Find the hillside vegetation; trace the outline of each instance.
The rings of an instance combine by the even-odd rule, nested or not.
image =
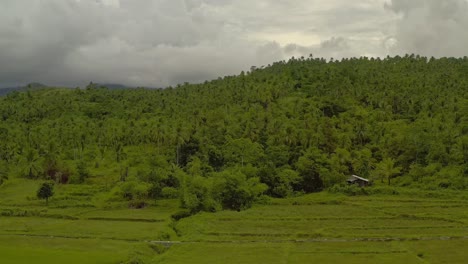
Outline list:
[[[85,89],[48,88],[21,93],[15,92],[0,98],[0,183],[17,178],[53,180],[60,184],[88,184],[102,186],[108,193],[108,200],[128,200],[131,207],[142,207],[150,200],[164,198],[179,198],[182,206],[191,212],[219,210],[223,208],[239,210],[250,207],[253,201],[263,193],[273,197],[287,197],[295,194],[314,192],[329,188],[336,191],[349,191],[347,186],[340,186],[350,174],[355,174],[369,178],[379,185],[404,186],[430,190],[441,189],[465,190],[468,186],[468,58],[429,58],[410,55],[383,59],[356,58],[339,61],[310,58],[290,59],[234,76],[229,76],[201,84],[186,84],[164,89],[135,89],[113,90],[91,84]]]

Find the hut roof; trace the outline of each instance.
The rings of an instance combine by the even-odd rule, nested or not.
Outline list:
[[[349,181],[361,180],[367,182],[369,182],[369,180],[356,175],[352,175],[348,180]]]

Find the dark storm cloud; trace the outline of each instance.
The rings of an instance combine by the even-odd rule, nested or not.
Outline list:
[[[92,44],[99,39],[106,37],[110,32],[111,26],[103,14],[106,10],[102,6],[91,3],[79,3],[72,1],[7,1],[0,2],[0,79],[19,82],[44,76],[56,76],[59,80],[61,74],[67,75],[65,62],[68,55],[81,47]]]
[[[345,0],[259,0],[255,1],[235,0],[1,0],[0,5],[0,85],[35,81],[60,85],[85,85],[90,81],[120,83],[130,85],[163,86],[184,82],[197,82],[247,70],[253,65],[259,66],[296,56],[307,56],[312,53],[315,57],[383,56],[389,53],[417,52],[437,55],[461,55],[467,43],[467,37],[463,30],[468,24],[464,16],[467,12],[466,0],[437,1],[433,0],[400,1],[370,0],[349,1]]]

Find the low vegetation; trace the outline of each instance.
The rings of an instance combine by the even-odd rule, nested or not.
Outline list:
[[[243,211],[227,210],[214,213],[204,212],[193,215],[180,211],[178,199],[149,201],[146,207],[140,209],[128,208],[126,203],[119,200],[110,201],[93,185],[73,184],[56,186],[55,192],[47,206],[32,194],[42,183],[31,180],[13,180],[0,187],[0,251],[9,264],[30,263],[32,258],[37,263],[169,263],[235,263],[297,263],[311,261],[319,261],[323,263],[392,263],[396,261],[416,263],[462,263],[467,256],[464,249],[468,235],[468,206],[466,193],[457,191],[422,191],[415,189],[381,186],[366,187],[367,194],[353,195],[325,192],[284,199],[266,198]]]

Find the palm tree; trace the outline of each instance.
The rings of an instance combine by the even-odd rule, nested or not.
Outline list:
[[[176,163],[178,167],[180,164],[180,158],[181,154],[180,153],[180,149],[181,145],[185,143],[187,140],[188,136],[182,126],[177,126],[175,130],[173,141],[175,143],[176,147]]]
[[[38,176],[40,168],[39,164],[40,158],[36,150],[31,148],[29,148],[26,152],[25,158],[24,161],[25,164],[23,170],[25,176],[31,179],[36,178]]]
[[[391,179],[395,176],[400,173],[402,168],[400,167],[395,167],[395,163],[394,159],[390,158],[386,158],[380,162],[376,167],[376,172],[379,177],[380,177],[382,184],[385,178],[386,179],[387,179],[389,186],[391,183]]]

